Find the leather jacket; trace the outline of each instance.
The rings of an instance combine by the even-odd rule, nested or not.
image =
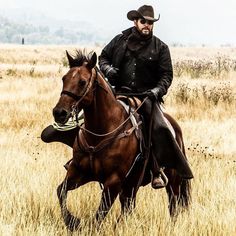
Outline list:
[[[128,39],[134,27],[132,27],[124,31],[120,34],[113,38],[110,43],[105,46],[101,53],[99,57],[99,65],[102,72],[106,75],[106,70],[107,66],[112,66],[119,69],[119,76],[116,81],[115,86],[116,90],[118,90],[123,86],[130,87],[133,92],[143,92],[149,89],[156,87],[160,88],[160,101],[162,100],[162,96],[166,94],[168,89],[171,84],[173,77],[173,72],[171,58],[168,46],[155,36],[151,37],[147,44],[137,51],[136,52],[129,50],[127,45]]]

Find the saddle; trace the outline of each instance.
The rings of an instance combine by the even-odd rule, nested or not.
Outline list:
[[[132,126],[136,126],[139,128],[135,130],[136,137],[139,139],[140,139],[142,134],[141,133],[142,126],[140,126],[137,124],[143,123],[141,117],[142,116],[138,113],[138,109],[136,112],[135,110],[141,105],[141,101],[138,98],[134,97],[118,96],[117,99],[124,108],[126,111],[129,116],[130,114],[130,118],[132,125]]]
[[[142,103],[140,99],[136,97],[129,97],[121,95],[117,96],[117,98],[118,102],[119,101],[126,111],[129,116],[130,114],[130,118],[132,125],[138,127],[135,131],[136,136],[139,141],[140,153],[140,154],[144,153],[145,147],[146,149],[147,137],[147,132],[146,132],[144,119],[142,115],[139,110],[140,107]],[[141,124],[142,125],[137,125],[137,124]]]

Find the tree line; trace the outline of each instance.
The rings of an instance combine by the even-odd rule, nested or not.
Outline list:
[[[80,31],[79,28],[69,29],[62,26],[52,30],[47,26],[35,26],[31,24],[22,24],[16,23],[5,18],[0,16],[0,43],[8,43],[21,44],[21,43],[28,44],[73,44],[82,43],[84,44],[94,42],[98,42],[102,40],[99,36],[90,31]]]

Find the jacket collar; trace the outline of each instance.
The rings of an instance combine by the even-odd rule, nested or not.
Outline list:
[[[131,27],[123,31],[122,30],[122,34],[125,36],[126,40],[132,32],[132,29],[135,27]]]

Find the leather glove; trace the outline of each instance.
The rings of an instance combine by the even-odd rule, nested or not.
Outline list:
[[[105,74],[108,80],[112,86],[115,86],[117,82],[118,81],[116,81],[118,77],[118,73],[119,69],[111,66],[108,66],[105,72]]]
[[[160,94],[160,88],[156,87],[152,89],[146,91],[146,95],[152,100],[156,99],[157,101]]]
[[[118,77],[118,71],[119,69],[111,66],[107,68],[106,73],[106,77],[109,79],[114,79]]]

